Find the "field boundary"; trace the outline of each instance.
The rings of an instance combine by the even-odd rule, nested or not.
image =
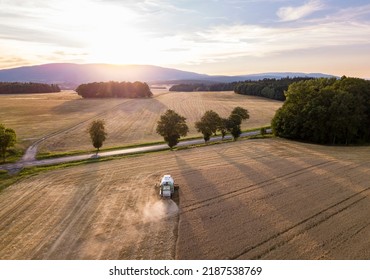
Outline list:
[[[50,159],[54,158],[58,158],[71,156],[88,154],[95,153],[96,150],[90,149],[92,150],[81,150],[68,152],[54,153],[42,153],[36,156],[36,160]],[[164,141],[154,141],[156,142],[151,142],[134,144],[130,145],[120,146],[105,148],[100,149],[100,153],[112,151],[135,148],[146,147],[156,145],[161,145],[167,143]],[[253,132],[257,132],[264,128],[268,130],[271,129],[271,126],[265,126],[261,127],[244,130],[243,129],[242,134],[248,133]],[[180,146],[173,149],[181,147],[181,143],[186,141],[197,140],[202,140],[204,141],[202,136],[198,136],[194,137],[186,137],[179,141]],[[221,136],[216,135],[208,141],[214,144],[218,143],[217,140],[211,140],[213,139],[217,139]],[[230,139],[230,134],[227,134],[224,140],[220,139],[224,142]],[[270,137],[268,136],[271,135],[271,131],[265,134],[266,137]],[[241,135],[240,139],[241,138],[249,137],[251,136],[245,136]],[[201,143],[204,144],[206,143]]]
[[[45,171],[68,167],[101,162],[135,156],[138,156],[150,153],[168,151],[171,149],[165,144],[158,145],[133,148],[134,149],[148,148],[148,150],[134,151],[129,152],[129,149],[124,149],[109,151],[105,153],[116,152],[118,154],[100,155],[98,156],[94,153],[78,155],[67,157],[60,157],[38,160],[30,162],[23,162],[11,163],[0,165],[0,178],[5,180],[3,181],[0,187],[0,192],[15,182],[21,179],[25,176],[31,176]],[[188,149],[198,148],[229,143],[234,141],[230,139],[220,140],[216,140],[210,143],[204,143],[203,138],[198,138],[189,141],[199,141],[202,143],[190,143],[176,147],[173,151]],[[258,138],[265,139],[272,136],[268,134],[263,136],[259,135],[259,130],[255,130],[248,133],[255,132],[253,135],[245,136],[240,137],[239,141],[243,141]]]
[[[12,163],[8,164],[0,165],[0,170],[16,171],[21,169],[24,167],[35,166],[48,165],[52,165],[69,162],[93,159],[104,157],[124,155],[137,154],[154,151],[166,150],[170,149],[167,144],[160,144],[158,145],[153,145],[142,147],[114,150],[96,153],[86,153],[79,155],[75,155],[63,157],[59,157],[47,159],[27,161],[22,160],[16,163]],[[206,144],[203,138],[197,138],[193,140],[185,140],[180,142],[176,147],[177,149],[186,148],[196,145],[200,147],[201,146],[206,146],[210,143],[220,143],[227,142],[232,138],[230,135],[226,135],[222,140],[222,136],[217,136],[212,138]],[[252,131],[243,133],[240,137],[241,139],[251,137],[255,137],[261,134],[259,130]]]

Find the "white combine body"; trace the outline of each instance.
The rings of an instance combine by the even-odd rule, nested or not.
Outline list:
[[[160,190],[159,192],[160,196],[164,197],[168,197],[171,198],[173,193],[174,193],[175,189],[174,181],[171,175],[164,175],[161,180],[160,185]]]

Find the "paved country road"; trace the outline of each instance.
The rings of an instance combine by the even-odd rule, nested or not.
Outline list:
[[[82,155],[68,156],[56,158],[38,160],[32,159],[28,159],[24,157],[19,162],[15,163],[0,165],[0,170],[6,170],[11,173],[16,173],[21,169],[25,167],[31,167],[47,165],[53,165],[70,162],[92,159],[99,157],[104,157],[120,155],[125,155],[146,152],[165,150],[169,149],[168,144],[158,144],[156,145],[146,146],[144,147],[130,148],[115,150],[111,151],[101,152],[97,155],[94,153],[84,154]],[[193,140],[188,140],[182,141],[176,146],[179,147],[200,144],[204,143],[204,139],[197,139]],[[241,137],[254,136],[260,134],[259,130],[247,132],[241,134]],[[211,138],[209,142],[213,142],[222,140],[222,136],[218,136]],[[231,135],[226,135],[224,139],[231,139]],[[268,129],[267,132],[269,133],[272,131]]]

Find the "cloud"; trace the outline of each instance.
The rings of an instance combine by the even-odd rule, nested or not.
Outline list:
[[[141,13],[142,13],[143,17],[147,15],[162,13],[166,12],[175,13],[179,12],[180,13],[193,13],[194,11],[190,9],[180,7],[176,1],[168,0],[127,0],[123,1],[119,0],[94,0],[98,3],[105,3],[109,2],[118,6],[119,7],[123,7],[130,8]]]
[[[358,6],[346,8],[340,10],[336,13],[327,17],[327,20],[336,21],[346,21],[359,20],[363,17],[368,19],[366,20],[369,20],[370,10],[370,3],[366,5]]]
[[[70,39],[66,36],[55,36],[56,30],[46,30],[38,29],[19,26],[9,26],[4,24],[0,24],[0,40],[9,40],[30,43],[48,44],[56,46],[66,46],[76,48],[83,47],[83,44],[77,40]]]
[[[302,6],[294,7],[288,6],[290,7],[284,7],[280,8],[277,12],[277,16],[279,17],[281,21],[294,21],[305,17],[317,11],[321,10],[326,6],[319,0],[310,0]]]
[[[10,68],[15,66],[19,66],[20,64],[24,65],[28,63],[29,62],[21,57],[12,56],[10,57],[0,57],[0,64],[5,66],[2,68]]]
[[[350,49],[354,46],[370,47],[370,4],[359,6],[349,4],[332,6],[324,5],[324,1],[312,0],[295,7],[289,7],[291,0],[241,0],[219,1],[219,5],[200,4],[196,1],[146,0],[90,0],[68,1],[44,0],[26,1],[24,5],[15,5],[9,0],[5,0],[0,3],[0,17],[5,20],[0,24],[0,54],[9,58],[24,58],[19,64],[30,62],[40,63],[54,61],[75,61],[79,59],[83,62],[135,63],[164,65],[200,65],[210,63],[225,64],[229,61],[234,61],[234,67],[242,60],[272,59],[278,56],[289,58],[292,52],[313,53],[317,50]],[[264,20],[256,19],[246,20],[248,13],[261,15]],[[7,61],[3,59],[0,65],[17,65],[17,59]],[[320,12],[321,17],[307,17],[313,13],[324,9],[326,14]],[[241,4],[240,10],[227,8]],[[276,10],[279,17],[279,23],[276,19]]]
[[[289,52],[299,50],[307,50],[337,47],[347,47],[363,45],[370,46],[370,24],[365,21],[361,21],[358,17],[364,14],[359,9],[355,11],[351,9],[351,21],[348,21],[348,14],[344,10],[331,16],[337,20],[332,20],[328,18],[318,19],[306,21],[294,25],[281,24],[273,26],[268,26],[241,24],[215,26],[206,30],[185,36],[180,37],[184,41],[180,44],[189,46],[193,64],[199,64],[207,62],[224,61],[238,57],[265,57]],[[185,54],[182,58],[186,58]]]

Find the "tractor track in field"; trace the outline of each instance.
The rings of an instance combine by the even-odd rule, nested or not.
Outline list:
[[[335,163],[332,161],[326,161],[311,166],[298,169],[280,176],[259,182],[255,184],[251,185],[204,200],[183,207],[177,215],[179,220],[183,214],[197,210],[201,208],[209,206],[216,203],[220,203],[225,200],[229,199],[266,187],[270,186],[270,185],[283,180],[293,178],[313,169],[320,167],[327,167]],[[83,203],[83,201],[92,201],[88,199],[93,191],[99,191],[98,187],[90,190],[81,197],[79,201],[66,217],[62,220],[59,226],[49,230],[49,232],[53,232],[57,228],[61,227],[63,228],[60,232],[56,240],[53,244],[52,248],[48,249],[48,252],[45,258],[50,258],[63,240],[64,236],[67,235],[71,228],[74,228],[78,221],[89,209],[89,203]],[[271,238],[270,238],[248,250],[247,253],[251,250],[255,249],[259,246],[293,229],[295,227],[292,227]],[[35,250],[35,256],[39,255],[39,253],[43,251],[45,244]],[[131,223],[132,226],[138,226],[142,224],[142,222]],[[82,229],[81,227],[82,232],[85,232],[88,226],[87,222]],[[261,157],[250,158],[254,160],[267,157],[266,155]],[[97,209],[91,213],[91,217],[95,216]],[[162,219],[172,219],[173,216],[168,216]],[[77,238],[71,243],[73,244],[77,242]],[[298,226],[306,221],[303,221],[295,226]],[[343,166],[344,169],[349,166]],[[228,181],[232,183],[233,179]],[[292,188],[292,186],[283,188]],[[234,179],[239,181],[239,178]],[[318,215],[313,215],[313,217],[317,216]],[[73,217],[71,219],[72,213]],[[98,210],[99,205],[97,207]]]
[[[214,197],[191,204],[183,206],[179,212],[173,215],[170,215],[163,218],[164,220],[168,219],[172,219],[176,215],[180,216],[188,212],[191,212],[210,205],[221,202],[224,200],[230,199],[259,189],[265,187],[267,187],[274,183],[285,179],[292,178],[301,174],[305,173],[305,171],[310,170],[316,168],[320,166],[328,166],[334,163],[333,162],[327,161],[311,166],[307,168],[302,168],[274,178],[262,181],[258,183],[244,187],[240,189],[225,193],[219,195]],[[64,229],[60,236],[64,233],[73,221],[68,221],[73,212],[74,216],[75,215],[84,209],[89,207],[86,203],[79,203],[81,202],[89,200],[88,198],[93,191],[98,191],[98,187],[90,190],[81,197],[76,205],[70,212],[63,220],[60,224],[65,224],[67,225],[62,227],[66,229]],[[262,156],[260,157],[250,158],[254,160],[269,157],[267,156]],[[130,225],[136,226],[143,223],[141,221],[139,222],[133,223]],[[239,178],[233,179],[227,181],[230,182],[239,180]],[[37,193],[33,191],[32,197],[37,195]],[[291,186],[285,188],[293,188]],[[77,213],[75,210],[78,208]],[[58,241],[59,239],[62,237],[58,237]],[[75,221],[76,217],[73,218]],[[54,246],[57,247],[57,244]]]
[[[317,226],[333,217],[338,214],[346,210],[365,199],[369,196],[369,193],[359,198],[356,197],[370,191],[370,187],[369,187],[342,200],[336,203],[331,205],[311,216],[289,227],[282,231],[277,233],[255,245],[243,250],[243,251],[229,258],[234,260],[239,258],[244,255],[253,253],[254,250],[257,251],[263,246],[270,242],[272,243],[281,237],[284,238],[284,235],[289,235],[283,240],[271,245],[267,246],[261,253],[257,253],[252,257],[248,256],[248,258],[255,259],[260,259],[267,254],[272,251],[280,247],[288,242],[297,236],[307,231],[312,228]],[[292,232],[290,235],[288,233]],[[354,201],[351,200],[354,198]]]
[[[236,197],[253,191],[262,188],[270,186],[272,184],[285,179],[293,178],[302,174],[312,169],[316,168],[320,166],[329,166],[335,163],[328,161],[327,162],[319,163],[315,165],[311,166],[307,168],[302,168],[286,174],[273,178],[253,184],[230,192],[224,193],[208,199],[184,206],[181,211],[180,214],[182,213],[194,211],[200,208],[204,207],[220,202],[220,201]],[[233,182],[233,179],[230,179],[229,182]],[[239,179],[236,177],[235,181]],[[285,188],[291,188],[291,186]]]
[[[370,227],[370,220],[369,222],[362,226],[358,229],[352,234],[345,237],[338,241],[335,240],[331,241],[335,244],[331,246],[332,249],[336,249],[341,245],[349,241],[364,231],[365,231],[366,228]],[[328,253],[324,253],[319,259],[323,259],[327,258]]]
[[[89,204],[96,202],[91,199],[91,194],[95,191],[99,191],[100,184],[98,187],[92,188],[85,193],[74,205],[70,210],[68,214],[60,223],[50,230],[51,233],[57,228],[61,228],[60,232],[54,242],[50,249],[48,249],[47,254],[43,257],[47,259],[52,257],[53,254],[58,248],[67,234],[77,224],[79,219],[89,210]],[[99,209],[99,205],[96,205],[95,210],[89,215],[91,220]],[[34,254],[37,255],[37,250]],[[69,244],[72,245],[73,243]]]
[[[318,167],[326,167],[336,164],[332,161],[327,161],[320,163],[316,164],[309,167],[305,167],[288,173],[283,175],[256,183],[230,192],[224,193],[214,197],[184,206],[180,213],[190,212],[198,209],[204,207],[217,203],[223,200],[232,198],[263,188],[268,187],[273,184],[281,181],[286,179],[290,179],[298,176]],[[360,164],[355,166],[351,168],[347,168],[352,164],[350,164],[340,167],[347,170],[354,169],[362,165]],[[240,179],[236,178],[234,179],[230,179],[227,181],[231,183]],[[294,188],[294,186],[287,186],[289,187],[280,188],[280,190]],[[257,159],[262,158],[258,157]]]
[[[370,195],[370,185],[367,179],[370,168],[368,157],[369,147],[325,147],[292,142],[276,139],[241,141],[202,148],[202,153],[195,149],[161,153],[72,167],[45,172],[21,181],[0,193],[0,198],[4,206],[0,212],[0,259],[272,259],[357,259],[369,257],[370,223],[368,219]],[[179,199],[163,200],[158,198],[158,189],[154,187],[165,171],[171,174],[179,186]],[[163,209],[160,215],[154,213],[159,209]]]
[[[40,190],[36,191],[34,191],[29,196],[29,193],[26,199],[23,195],[15,201],[12,202],[14,206],[10,209],[1,215],[0,218],[1,221],[5,221],[9,220],[5,225],[5,226],[9,226],[13,221],[14,215],[15,214],[18,216],[24,214],[22,213],[26,213],[28,209],[32,206],[33,202],[36,202],[40,194]],[[27,200],[27,202],[32,202],[26,206],[21,202],[25,200]],[[48,186],[46,185],[41,188],[41,191],[47,188]]]
[[[241,258],[248,253],[248,259],[260,259],[272,251],[280,247],[299,235],[314,227],[315,227],[328,220],[332,217],[344,211],[367,198],[369,194],[370,187],[345,198],[340,201],[333,204],[303,220],[285,229],[254,245],[249,247],[241,252],[228,258],[233,260]],[[269,186],[280,181],[296,177],[319,167],[329,167],[336,163],[332,161],[328,161],[319,163],[306,168],[302,168],[277,177],[259,182],[255,184],[251,185],[204,200],[184,206],[183,206],[179,212],[179,219],[186,213],[198,210],[205,207],[208,207],[214,204],[221,204],[226,200],[234,198]],[[352,165],[354,164],[349,164],[341,166],[341,168],[346,170],[355,169],[363,164]],[[287,189],[293,188],[296,186],[289,186],[278,189],[281,191]],[[365,196],[358,198],[358,196],[363,194],[366,193]],[[265,247],[262,252],[258,252],[262,247]],[[366,228],[370,223],[369,223],[360,229]],[[278,240],[284,237],[283,241]],[[228,182],[232,184],[232,179]],[[237,177],[235,181],[240,180]],[[288,237],[284,238],[288,234],[290,234]]]
[[[158,222],[170,225],[175,221],[175,214],[170,216],[167,222],[165,218],[146,221],[140,217],[140,213],[130,214],[137,205],[143,205],[148,198],[144,196],[138,197],[136,193],[130,192],[126,196],[126,203],[122,203],[122,198],[108,195],[116,188],[102,182],[114,180],[114,173],[107,173],[92,187],[82,186],[77,189],[73,188],[69,198],[65,201],[64,194],[49,198],[48,203],[40,203],[40,195],[46,187],[50,189],[50,185],[41,185],[35,190],[30,190],[27,195],[28,198],[35,197],[27,201],[27,203],[23,203],[25,196],[12,204],[12,209],[2,213],[0,220],[2,224],[2,229],[8,231],[7,227],[11,225],[11,231],[23,236],[27,235],[31,231],[38,236],[47,236],[48,239],[36,241],[32,238],[24,238],[22,247],[33,248],[27,255],[26,259],[73,259],[86,249],[80,242],[88,237],[92,240],[96,240],[93,247],[84,259],[96,259],[107,258],[114,259],[121,258],[126,259],[133,255],[141,255],[143,245],[154,255],[158,252],[158,246],[153,249],[146,235],[149,227],[153,233],[155,239],[163,238],[163,233],[152,228]],[[134,240],[133,236],[117,235],[117,229],[129,229],[134,230],[136,239],[141,245],[137,245],[133,242],[129,249],[132,250],[131,255],[125,250],[123,254],[106,247],[106,243],[116,239],[117,244],[124,243],[121,239],[130,238]],[[18,250],[16,241],[19,237],[12,237],[11,242],[0,244],[0,256],[6,257],[13,248]],[[50,214],[46,215],[38,215],[30,221],[25,220],[30,213],[42,208]],[[174,258],[175,250],[173,248],[167,252]],[[20,252],[12,254],[16,258],[26,258],[19,256]],[[151,197],[156,191],[150,189]],[[10,224],[17,220],[16,227]],[[2,220],[5,214],[9,220]],[[127,215],[134,215],[131,221]],[[144,178],[143,183],[152,178]],[[53,213],[53,218],[48,216]],[[27,206],[21,209],[23,204]],[[35,204],[39,206],[35,210]],[[111,226],[105,228],[106,224]],[[111,215],[112,211],[116,214]]]
[[[101,199],[97,204],[94,195],[98,195],[98,193],[108,193],[110,189],[101,184],[112,175],[108,173],[96,187],[90,189],[82,195],[69,211],[68,215],[64,217],[60,223],[53,228],[49,229],[49,232],[60,231],[52,243],[51,247],[46,244],[42,244],[34,253],[35,256],[42,256],[43,259],[52,259],[56,258],[69,259],[73,259],[73,253],[67,251],[67,254],[61,255],[59,251],[61,246],[65,240],[69,238],[69,246],[73,248],[78,248],[79,239],[87,232],[91,222],[98,216],[105,201]],[[122,215],[122,210],[115,218],[116,220]],[[75,232],[77,227],[79,234]],[[106,215],[104,219],[109,219]],[[88,215],[88,219],[84,218]],[[42,252],[46,250],[46,254]],[[100,258],[97,254],[96,258]],[[115,204],[119,203],[117,200]]]
[[[39,139],[34,142],[27,148],[25,153],[20,161],[20,163],[26,162],[33,161],[36,159],[37,150],[39,145],[46,140],[50,138],[69,131],[74,129],[94,119],[102,116],[109,112],[118,108],[123,104],[124,104],[131,101],[129,100],[124,100],[123,102],[108,109],[106,109],[93,116],[86,119],[82,121],[67,128],[62,129],[48,134]]]
[[[369,167],[369,161],[360,162],[351,160],[343,161],[314,152],[312,159],[318,158],[321,162],[311,162],[307,167],[301,163],[308,163],[304,158],[294,159],[298,164],[294,165],[296,170],[285,169],[285,174],[276,174],[266,180],[261,180],[257,177],[250,180],[254,184],[249,184],[241,188],[243,178],[248,178],[251,171],[263,170],[263,165],[270,166],[271,161],[260,159],[248,161],[242,159],[244,153],[239,153],[240,157],[230,156],[231,160],[225,160],[241,172],[229,177],[228,182],[221,180],[216,181],[225,186],[235,186],[224,194],[224,190],[216,188],[213,194],[210,187],[203,192],[211,194],[209,199],[198,199],[193,203],[181,206],[180,216],[181,230],[187,229],[194,230],[194,226],[199,223],[210,224],[214,219],[214,223],[208,234],[203,233],[202,241],[207,243],[204,247],[214,246],[219,247],[217,241],[222,239],[221,235],[213,236],[216,230],[224,231],[224,226],[215,222],[227,221],[231,219],[240,223],[238,234],[253,234],[245,241],[241,242],[240,247],[232,245],[236,250],[224,253],[215,251],[212,258],[241,259],[270,259],[295,256],[289,250],[295,250],[294,245],[311,237],[313,242],[319,239],[317,233],[360,209],[367,209],[366,202],[370,197],[370,188],[368,183],[364,182],[360,184],[358,178],[362,178]],[[315,258],[332,258],[336,252],[343,252],[343,248],[350,245],[350,239],[360,234],[363,239],[369,232],[369,222],[362,223],[363,219],[359,217],[357,222],[350,227],[346,222],[337,233],[333,228],[333,233],[329,234],[330,240],[329,245],[325,242],[316,244],[318,247],[316,251],[308,247],[300,247],[303,256],[312,254],[310,258],[315,254]],[[199,241],[191,241],[192,245],[186,245],[190,239],[182,235],[179,250],[179,258],[191,258],[197,256]],[[300,204],[306,205],[302,200],[315,201],[316,196],[318,201],[322,201],[322,205],[313,202],[311,208],[308,203],[305,210],[295,210]],[[260,222],[261,214],[270,211],[271,217],[263,218],[264,222]],[[231,210],[230,215],[224,214],[219,208],[223,204],[226,211]],[[245,221],[240,217],[232,218],[234,214],[242,216],[244,212],[247,216]],[[237,203],[244,210],[236,210],[231,206]],[[291,200],[286,202],[289,206],[281,201],[289,194]],[[277,160],[281,153],[278,151],[271,156]],[[340,242],[335,251],[330,245],[336,242]],[[204,172],[197,172],[193,175],[202,178]],[[247,229],[254,224],[260,225],[254,230]],[[294,209],[293,213],[285,212],[286,207]],[[311,177],[316,186],[307,181]],[[327,197],[327,204],[319,195]],[[307,232],[315,232],[316,239]],[[257,161],[261,167],[253,167]],[[266,169],[265,174],[269,174],[272,170]],[[241,161],[245,165],[235,165]],[[184,172],[185,177],[192,174]],[[198,192],[192,192],[200,198]],[[257,233],[262,238],[255,238]],[[266,223],[274,228],[266,227]],[[211,209],[218,211],[213,214]],[[247,218],[250,212],[254,214]],[[198,258],[205,258],[201,254]],[[361,254],[351,253],[356,256]],[[305,190],[309,192],[304,195]]]
[[[35,219],[33,219],[33,220],[26,223],[21,223],[20,226],[15,227],[17,228],[12,228],[12,230],[16,230],[19,233],[26,233],[27,231],[27,229],[32,228],[34,223],[39,221],[40,220],[44,218],[42,217],[44,216],[40,215]],[[11,222],[7,224],[7,227],[11,226],[11,225],[16,218],[17,217],[21,217],[25,216],[28,212],[27,210],[29,210],[32,208],[32,204],[30,202],[26,208],[21,210],[19,213],[14,212],[11,214],[16,214],[16,217],[12,216]],[[14,246],[14,242],[4,245],[1,246],[0,254],[0,256],[2,251],[6,251],[9,248]],[[50,209],[51,206],[45,209],[45,211],[49,209]]]

